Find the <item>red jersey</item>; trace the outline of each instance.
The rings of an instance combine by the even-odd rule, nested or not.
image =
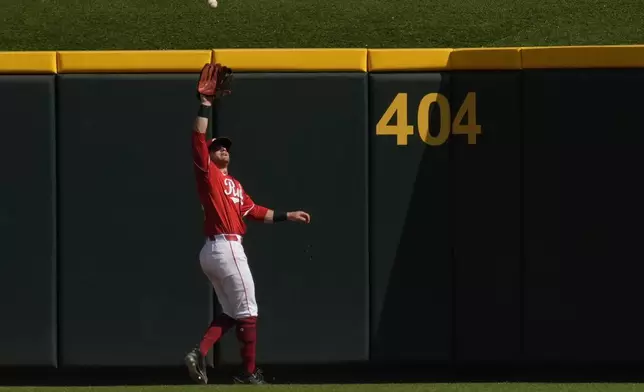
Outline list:
[[[198,193],[204,213],[204,234],[208,236],[220,234],[237,234],[243,236],[246,231],[246,225],[243,218],[247,216],[257,220],[263,220],[268,210],[266,207],[256,205],[249,195],[245,193],[239,181],[232,176],[223,174],[220,169],[211,162],[206,142],[205,134],[193,131],[192,143],[194,168]]]

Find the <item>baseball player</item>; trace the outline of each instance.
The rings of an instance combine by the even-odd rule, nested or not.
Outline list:
[[[235,383],[248,384],[265,384],[262,372],[255,364],[256,338],[256,323],[258,315],[254,283],[242,242],[246,227],[243,219],[248,218],[268,223],[287,221],[310,223],[310,215],[304,211],[281,212],[266,208],[255,203],[240,184],[228,171],[232,142],[229,138],[223,137],[206,140],[206,131],[214,99],[231,93],[228,89],[232,73],[229,68],[216,64],[207,64],[203,67],[197,91],[201,102],[192,134],[192,147],[197,189],[205,216],[204,225],[205,242],[199,255],[201,268],[213,286],[222,311],[209,325],[200,343],[185,356],[185,363],[193,380],[198,383],[207,384],[205,357],[214,344],[229,330],[234,327],[241,347],[240,352],[243,364],[242,372],[233,379]]]

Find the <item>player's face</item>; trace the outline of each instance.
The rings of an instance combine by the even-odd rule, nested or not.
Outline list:
[[[229,162],[230,158],[229,152],[226,148],[222,146],[218,146],[210,151],[211,160],[217,165],[225,165]]]

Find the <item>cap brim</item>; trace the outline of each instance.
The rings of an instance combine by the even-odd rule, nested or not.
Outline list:
[[[219,145],[224,146],[229,151],[232,145],[232,141],[229,138],[225,137],[218,137],[212,139],[208,147],[210,148],[213,146]]]

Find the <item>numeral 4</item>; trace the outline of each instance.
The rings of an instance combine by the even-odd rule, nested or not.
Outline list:
[[[469,92],[456,115],[452,125],[452,134],[467,135],[468,144],[476,144],[477,135],[482,134],[481,125],[477,125],[476,114],[476,92]],[[467,125],[462,125],[463,118],[467,112]]]
[[[414,133],[414,129],[412,125],[408,125],[407,104],[407,93],[398,93],[381,118],[376,125],[376,135],[393,135],[397,136],[397,145],[408,145],[408,137]],[[389,124],[395,114],[396,120],[393,126]]]

